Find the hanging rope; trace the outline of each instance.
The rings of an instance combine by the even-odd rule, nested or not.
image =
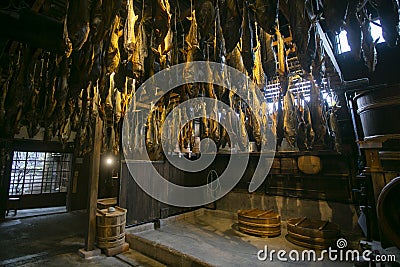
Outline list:
[[[218,173],[214,170],[210,170],[207,176],[207,194],[209,194],[215,197],[215,192],[218,192],[216,191],[221,190],[221,186],[218,177],[219,179],[219,177]],[[215,182],[215,184],[213,187],[212,183]]]

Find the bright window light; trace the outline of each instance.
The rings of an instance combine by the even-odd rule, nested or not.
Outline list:
[[[342,30],[339,35],[337,35],[338,46],[338,50],[339,54],[340,54],[351,51],[351,49],[348,43],[347,36],[347,32],[344,30]],[[385,42],[385,41],[382,35],[382,29],[379,25],[380,25],[380,21],[379,19],[374,21],[374,23],[370,23],[371,31],[371,35],[374,41],[378,39],[379,38],[378,42],[376,43],[380,43]]]
[[[349,52],[351,49],[348,43],[347,36],[347,32],[344,30],[342,30],[338,36],[339,42],[338,41],[339,54],[347,52]]]
[[[385,42],[385,41],[382,35],[382,28],[378,26],[373,23],[370,23],[371,29],[371,35],[374,41],[378,39],[379,38],[378,44],[379,43]],[[375,20],[374,22],[380,25],[380,20]]]

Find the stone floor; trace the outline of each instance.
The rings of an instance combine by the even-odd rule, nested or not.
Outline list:
[[[128,229],[129,237],[136,236],[140,238],[133,241],[138,242],[143,239],[152,242],[152,245],[158,247],[167,247],[166,251],[172,251],[177,254],[183,253],[199,260],[205,265],[220,266],[352,266],[351,262],[341,262],[337,261],[333,262],[326,259],[321,262],[309,262],[305,261],[297,262],[283,262],[278,260],[275,253],[273,260],[260,261],[257,257],[257,252],[267,246],[269,251],[274,250],[285,250],[288,254],[290,250],[296,250],[301,253],[304,249],[289,242],[285,239],[286,229],[286,225],[283,221],[282,228],[282,235],[274,238],[263,238],[251,236],[238,232],[233,214],[220,211],[211,211],[207,210],[204,214],[196,216],[184,216],[175,220],[167,219],[165,223],[161,222],[161,228],[135,233],[134,229]],[[150,256],[152,252],[145,251],[152,248],[148,247],[141,251],[139,245],[137,250]]]
[[[267,245],[269,251],[282,249],[286,251],[295,250],[302,252],[303,248],[293,245],[284,238],[286,231],[284,222],[282,229],[282,236],[275,238],[263,238],[248,236],[237,231],[235,227],[236,220],[233,213],[202,209],[194,212],[161,220],[154,230],[154,224],[149,224],[127,229],[127,239],[131,244],[131,251],[113,257],[99,256],[86,260],[79,257],[77,251],[84,246],[84,241],[86,218],[86,213],[81,211],[69,213],[63,213],[17,219],[0,222],[0,266],[127,266],[151,266],[160,267],[165,266],[161,262],[170,266],[303,266],[349,266],[353,264],[346,262],[332,262],[326,260],[322,262],[284,262],[278,261],[275,254],[274,260],[259,261],[256,253]]]
[[[18,219],[31,217],[54,214],[63,213],[67,212],[66,206],[63,206],[59,207],[40,208],[34,209],[28,209],[18,210],[16,214],[13,210],[10,210],[8,216],[7,214],[6,219]]]
[[[137,252],[131,250],[124,254],[117,257],[107,257],[103,255],[86,260],[80,257],[77,253],[79,249],[84,247],[84,241],[86,218],[86,213],[81,211],[69,213],[62,213],[18,219],[10,219],[0,222],[0,266],[111,266],[121,267],[130,266],[165,266]]]

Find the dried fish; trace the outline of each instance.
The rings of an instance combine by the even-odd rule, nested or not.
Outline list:
[[[398,44],[399,34],[399,5],[397,0],[372,0],[378,12],[378,13],[382,27],[382,35],[389,47],[393,47]]]
[[[208,138],[210,135],[210,131],[208,127],[208,123],[206,118],[207,116],[207,114],[206,103],[201,103],[201,110],[202,114],[201,121],[201,139]]]
[[[298,126],[297,128],[296,143],[300,151],[304,151],[308,149],[307,144],[307,131],[305,122],[304,117],[304,109],[301,103],[301,99],[302,100],[298,89],[297,94],[297,101],[296,110]]]
[[[262,67],[267,79],[270,80],[274,77],[276,76],[277,68],[277,61],[275,52],[273,49],[273,38],[274,36],[269,34],[262,29],[260,29],[260,35],[261,51]]]
[[[144,76],[145,70],[144,68],[145,60],[148,56],[149,52],[148,51],[148,46],[147,37],[145,29],[145,25],[143,19],[142,19],[138,27],[138,34],[136,40],[136,41],[133,46],[133,50],[131,58],[129,59],[132,64],[132,69],[135,79],[140,81]]]
[[[345,20],[347,8],[347,1],[349,0],[322,0],[324,16],[329,31],[333,33],[340,33],[340,32],[343,27],[345,23]]]
[[[281,96],[279,96],[277,102],[278,100],[278,105],[276,119],[276,129],[277,143],[277,147],[280,147],[283,141],[284,135],[284,115],[282,107]]]
[[[136,41],[135,25],[138,20],[139,16],[135,14],[134,9],[134,4],[133,0],[127,0],[127,16],[125,24],[124,33],[124,48],[129,51],[133,52]]]
[[[289,85],[288,70],[288,66],[285,47],[284,40],[284,39],[280,32],[279,27],[277,27],[276,32],[278,52],[278,66],[279,66],[278,70],[280,85],[280,94],[285,95],[287,90],[288,90]]]
[[[365,17],[364,20],[361,25],[362,35],[362,52],[364,61],[370,72],[374,72],[377,62],[377,55],[376,44],[379,39],[378,39],[374,41],[371,34],[371,29],[369,20]]]
[[[312,148],[314,142],[315,136],[315,134],[312,125],[311,115],[310,108],[309,109],[310,104],[308,102],[304,100],[304,119],[306,131],[306,140],[307,148],[310,149]]]
[[[217,101],[216,101],[212,108],[212,110],[210,114],[209,125],[210,123],[210,133],[211,137],[217,145],[218,148],[220,140],[219,123],[218,106]]]
[[[121,28],[121,20],[119,16],[116,16],[113,27],[111,33],[111,37],[110,41],[105,57],[105,64],[107,71],[107,73],[112,73],[117,71],[120,61],[121,55],[120,57],[119,44],[119,38],[123,35],[123,31]]]
[[[294,42],[296,46],[296,51],[298,59],[304,71],[310,74],[310,68],[312,61],[313,57],[308,50],[307,47],[309,43],[310,35],[310,31],[311,23],[307,14],[306,13],[306,1],[302,0],[294,0],[292,1],[288,1],[289,13],[289,20]]]
[[[240,123],[239,127],[240,131],[240,138],[238,144],[239,142],[239,148],[243,151],[247,148],[248,144],[247,139],[246,120],[246,118],[245,114],[240,106],[239,105]]]
[[[68,34],[70,40],[71,40],[74,50],[80,50],[88,38],[90,29],[89,25],[90,17],[90,13],[89,0],[70,0],[68,6],[67,20]]]
[[[255,50],[254,55],[255,56],[253,72],[253,80],[256,85],[261,89],[265,86],[266,80],[262,66],[261,46],[260,39],[258,35],[256,33],[257,44],[255,48],[253,49]]]
[[[200,36],[201,34],[201,39],[205,41],[209,39],[210,39],[215,18],[215,10],[213,2],[209,0],[206,0],[202,1],[196,1],[196,20],[198,21]]]
[[[270,128],[273,137],[274,137],[276,141],[277,137],[277,108],[276,110],[277,99],[274,99],[273,105],[273,109],[270,115],[271,123],[272,121],[271,128],[271,130]]]
[[[119,90],[115,89],[114,91],[115,107],[115,124],[117,124],[119,123],[122,116],[122,103],[121,92],[120,94]]]
[[[250,4],[249,6],[253,11],[255,13],[255,17],[257,22],[264,31],[270,34],[273,34],[275,30],[277,18],[278,18],[279,4],[279,0],[255,0],[254,3]]]
[[[261,143],[264,148],[264,146],[266,147],[268,143],[269,139],[268,141],[267,136],[271,136],[267,133],[269,133],[269,119],[267,102],[265,100],[261,105]]]
[[[348,5],[345,28],[347,33],[347,39],[353,55],[356,60],[359,61],[361,56],[361,32],[360,23],[357,17],[357,8],[359,1],[360,0],[348,0]]]
[[[310,112],[312,125],[315,135],[314,143],[313,148],[316,149],[320,149],[325,147],[325,137],[327,129],[326,126],[326,119],[323,114],[323,110],[322,106],[323,104],[321,98],[320,88],[316,85],[311,75],[310,74],[309,81],[311,82],[310,101]]]
[[[146,129],[147,127],[146,136],[146,147],[148,151],[153,151],[154,147],[154,130],[155,132],[154,125],[154,118],[153,120],[154,114],[154,110],[151,110],[147,118]]]
[[[341,146],[342,142],[341,135],[340,126],[337,119],[337,112],[341,107],[335,104],[331,109],[329,123],[330,121],[330,127],[334,138],[335,146],[335,150],[338,152],[342,151],[341,150]]]
[[[226,52],[228,54],[234,50],[238,43],[242,34],[242,9],[240,5],[241,0],[221,0],[220,8],[219,8],[221,20],[222,32],[225,40]]]
[[[257,147],[260,148],[262,142],[261,129],[262,125],[260,125],[261,120],[259,119],[260,117],[258,113],[261,110],[259,109],[255,110],[251,110],[248,106],[246,114],[247,113],[249,117],[249,125],[252,130],[252,134],[256,143]]]
[[[250,18],[249,17],[249,12],[248,8],[247,3],[247,1],[243,7],[243,20],[242,27],[243,31],[241,39],[241,53],[244,65],[247,71],[247,73],[251,78],[253,75],[254,58],[253,49],[253,32]]]
[[[325,74],[325,58],[323,46],[319,33],[316,33],[316,51],[314,59],[312,65],[312,75],[314,79],[315,79],[317,84],[321,86],[323,77]]]
[[[296,113],[294,107],[294,97],[290,90],[287,90],[286,94],[284,97],[284,112],[283,110],[284,118],[284,136],[286,140],[292,148],[294,148],[296,144],[296,140],[297,118]]]

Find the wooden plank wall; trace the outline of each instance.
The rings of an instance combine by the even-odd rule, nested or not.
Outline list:
[[[316,199],[346,203],[351,202],[351,180],[353,176],[352,171],[350,158],[344,155],[333,153],[321,156],[323,169],[318,175],[306,175],[300,172],[297,168],[297,157],[303,153],[289,153],[290,156],[284,153],[277,153],[275,160],[280,160],[282,166],[273,166],[281,169],[277,170],[272,168],[267,178],[257,191],[265,194],[312,199]],[[121,186],[119,200],[119,205],[128,210],[127,215],[127,224],[134,224],[146,222],[165,217],[188,210],[188,209],[170,206],[155,200],[145,193],[135,182],[131,176],[126,165],[123,162],[121,173]],[[229,162],[229,155],[222,154],[217,156],[213,163],[203,171],[194,173],[190,173],[179,170],[167,162],[156,162],[152,164],[162,176],[171,182],[184,186],[197,186],[207,184],[207,177],[211,170],[215,170],[220,176]],[[249,185],[258,162],[258,155],[251,155],[245,171],[240,181],[236,185],[234,190],[248,190]],[[144,177],[149,176],[149,171],[145,168],[140,168],[140,164],[137,165]],[[293,161],[294,166],[288,166],[289,159]]]
[[[171,206],[160,202],[147,195],[136,183],[129,172],[127,165],[123,161],[121,172],[121,186],[119,200],[119,206],[127,209],[127,225],[151,221],[156,219],[163,218],[186,211],[191,209]],[[185,180],[184,173],[170,165],[168,162],[154,162],[153,165],[161,175],[170,181],[177,184],[185,184]],[[149,177],[149,171],[145,168],[140,168],[140,163],[137,164],[142,176]]]

